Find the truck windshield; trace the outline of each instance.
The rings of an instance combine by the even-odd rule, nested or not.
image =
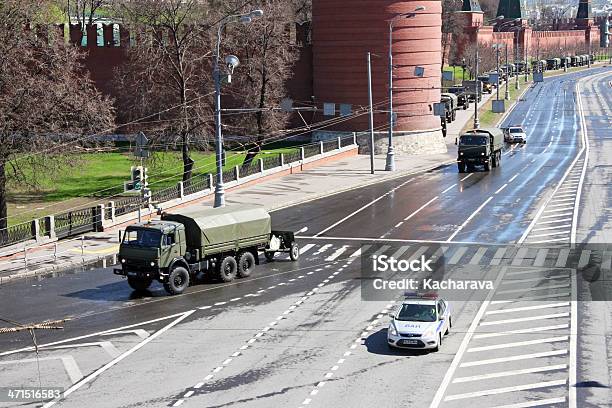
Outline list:
[[[523,130],[520,128],[511,128],[510,131],[510,133],[523,133]]]
[[[403,321],[433,322],[437,320],[435,305],[419,304],[404,304],[397,317],[396,320]]]
[[[463,145],[486,145],[489,139],[485,136],[477,136],[465,135],[460,137],[460,144]]]
[[[127,245],[145,247],[160,247],[161,241],[161,232],[153,230],[145,229],[134,229],[130,230],[127,230],[124,236],[123,240],[123,244]]]

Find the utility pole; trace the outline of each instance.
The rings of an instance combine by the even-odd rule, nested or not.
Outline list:
[[[478,86],[479,64],[479,32],[480,26],[477,22],[476,31],[476,40],[475,38],[476,45],[475,68],[474,86],[475,88],[475,106],[474,121],[473,125],[474,129],[479,129],[480,125],[478,107],[479,93],[480,87]]]
[[[510,99],[509,90],[509,80],[510,82],[508,59],[508,45],[509,44],[505,43],[505,55],[506,75],[507,75],[505,85],[505,100],[509,100]]]
[[[516,35],[516,39],[515,60],[515,72],[516,78],[515,85],[515,89],[518,90],[520,89],[519,78],[518,66],[519,52],[519,46],[520,30],[517,30]]]
[[[497,100],[499,100],[499,96],[500,78],[500,73],[499,60],[500,56],[499,49],[500,44],[495,44],[496,52],[496,65],[497,65],[496,69],[498,76],[497,84],[496,89],[496,96]]]
[[[389,109],[388,124],[389,128],[388,133],[388,147],[385,170],[388,171],[394,171],[395,169],[394,151],[393,142],[393,93],[393,65],[392,42],[393,24],[394,20],[392,19],[389,23],[389,37],[388,60],[388,77],[389,86],[388,90],[389,98],[389,103],[388,105]]]
[[[372,80],[371,54],[371,53],[369,51],[367,55],[368,73],[368,87],[369,109],[369,114],[370,136],[370,156],[371,174],[375,174],[374,161],[374,128],[373,107]]]

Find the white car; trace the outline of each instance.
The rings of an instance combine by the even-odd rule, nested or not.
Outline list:
[[[525,144],[526,142],[527,136],[523,128],[519,126],[511,127],[506,129],[505,134],[505,140],[510,143],[521,143]]]
[[[408,295],[398,310],[389,315],[392,319],[389,325],[387,333],[388,346],[394,348],[427,349],[438,351],[442,344],[443,337],[449,333],[452,326],[451,308],[448,302],[435,295]]]

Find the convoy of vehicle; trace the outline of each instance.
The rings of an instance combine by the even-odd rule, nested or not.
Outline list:
[[[452,324],[451,306],[447,301],[441,298],[436,294],[408,294],[400,307],[394,312],[390,314],[391,321],[387,331],[387,344],[391,348],[426,349],[438,351],[442,345],[443,337],[449,334]]]
[[[271,217],[265,209],[253,206],[229,206],[220,208],[197,208],[171,213],[162,213],[160,220],[142,222],[129,226],[124,232],[119,251],[120,269],[114,269],[114,274],[126,276],[129,284],[134,290],[146,290],[154,280],[161,282],[168,293],[174,295],[182,293],[199,273],[213,276],[224,282],[232,282],[236,277],[241,278],[250,276],[255,265],[259,264],[259,251],[263,251],[267,260],[272,261],[276,252],[288,252],[291,260],[296,261],[299,256],[299,248],[291,231],[271,231]]]
[[[456,118],[456,110],[458,110],[458,97],[451,93],[441,93],[441,102],[445,104],[445,118],[447,123],[453,122]]]
[[[473,171],[475,166],[483,166],[484,170],[488,171],[492,168],[497,167],[501,165],[502,151],[504,143],[504,135],[502,130],[498,128],[482,128],[469,131],[459,137],[458,142],[458,159],[457,157],[458,170],[461,174],[467,171]]]
[[[448,88],[448,93],[454,94],[457,98],[457,104],[458,108],[462,108],[464,110],[468,109],[469,105],[468,97],[464,87],[460,85],[455,85],[455,86]]]

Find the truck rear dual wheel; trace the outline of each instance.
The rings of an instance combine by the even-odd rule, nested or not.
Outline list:
[[[292,243],[291,245],[290,252],[290,259],[293,261],[297,261],[299,257],[299,247],[296,243]]]
[[[144,291],[148,289],[152,283],[152,279],[148,278],[141,278],[129,277],[127,278],[129,286],[136,291]]]
[[[236,260],[233,256],[225,256],[219,265],[218,270],[219,278],[224,282],[232,282],[236,278],[238,267]]]
[[[239,255],[238,262],[238,277],[245,278],[250,276],[255,265],[255,258],[251,252],[245,252]]]
[[[164,283],[164,288],[169,294],[173,295],[177,295],[183,293],[189,285],[190,279],[189,272],[183,267],[175,267],[171,272],[166,283]]]

